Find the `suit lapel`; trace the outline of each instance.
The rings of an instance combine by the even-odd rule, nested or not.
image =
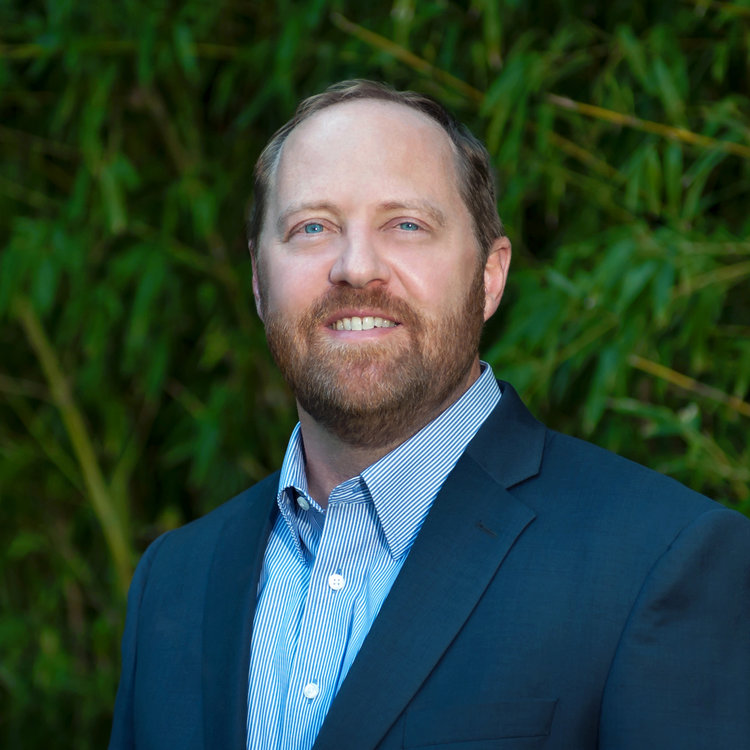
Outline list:
[[[244,750],[246,743],[247,687],[252,623],[255,609],[257,588],[263,556],[275,513],[278,471],[253,487],[233,502],[242,503],[241,512],[230,515],[219,534],[208,580],[203,635],[203,659],[202,670],[205,747],[223,750]]]
[[[546,429],[531,417],[510,385],[504,384],[503,397],[446,480],[401,571],[331,707],[314,746],[314,750],[338,750],[344,746],[367,750],[375,747],[407,705],[468,618],[515,540],[534,519],[534,512],[505,489],[538,473]]]

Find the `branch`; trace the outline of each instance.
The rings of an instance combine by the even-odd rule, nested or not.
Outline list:
[[[183,145],[176,128],[171,120],[164,101],[153,88],[141,87],[131,93],[130,100],[133,106],[146,109],[156,123],[170,157],[175,165],[179,174],[185,174],[193,168],[195,161]]]
[[[604,176],[621,184],[625,179],[621,173],[616,169],[584,148],[567,139],[552,130],[545,134],[555,146],[565,153],[590,167],[593,170]]]
[[[742,6],[733,3],[721,2],[717,0],[683,0],[684,3],[694,6],[696,11],[705,13],[705,9],[710,7],[715,10],[729,14],[750,16],[750,7]]]
[[[644,372],[664,380],[676,386],[727,406],[734,411],[750,418],[750,404],[735,396],[730,395],[718,389],[703,383],[654,361],[646,359],[635,354],[630,354],[627,361],[631,366]]]
[[[57,440],[48,438],[47,433],[35,424],[34,415],[29,407],[20,399],[12,395],[7,397],[7,402],[30,435],[35,439],[42,450],[63,475],[70,481],[77,491],[85,492],[80,480],[80,476],[75,463],[62,447]]]
[[[434,66],[405,48],[382,36],[350,21],[338,12],[334,12],[329,16],[334,25],[346,33],[359,39],[368,45],[386,52],[415,70],[459,91],[470,100],[480,103],[484,100],[484,93],[445,71]]]
[[[50,397],[49,391],[43,384],[28,380],[12,378],[0,373],[0,391],[11,396],[25,396],[45,401],[49,401]]]
[[[58,206],[57,202],[50,198],[45,194],[18,184],[5,178],[0,175],[0,192],[6,195],[12,199],[30,205],[33,209],[43,210],[47,208]]]
[[[556,365],[560,364],[575,356],[581,351],[600,338],[617,325],[617,318],[613,315],[606,315],[596,325],[584,330],[580,336],[568,344],[559,351],[555,357]]]
[[[693,293],[697,290],[715,283],[736,283],[746,276],[750,276],[750,261],[745,261],[735,264],[724,266],[715,270],[687,279],[675,292],[675,296],[681,296]]]
[[[68,50],[64,46],[50,47],[35,43],[17,44],[0,44],[0,59],[17,59],[21,60],[45,58],[62,54]],[[82,52],[114,56],[134,54],[138,48],[134,41],[113,39],[91,39],[78,45],[77,52]],[[210,43],[193,42],[193,48],[197,57],[222,60],[241,58],[248,54],[248,48],[244,46],[233,46]]]
[[[30,133],[12,129],[0,124],[0,141],[4,141],[14,143],[21,143],[34,151],[45,153],[63,159],[72,160],[78,158],[79,152],[77,149],[65,143],[53,140]]]
[[[156,241],[173,258],[180,263],[194,270],[212,277],[225,286],[242,330],[251,331],[255,328],[254,318],[247,305],[247,294],[244,295],[236,268],[225,260],[213,258],[209,259],[201,253],[172,237],[164,237],[162,233],[143,222],[135,221],[131,228],[132,233],[139,238],[149,241]]]
[[[81,411],[76,403],[57,356],[39,318],[26,297],[17,297],[13,309],[41,366],[48,383],[53,401],[59,410],[78,461],[93,509],[101,525],[114,562],[118,588],[123,595],[127,590],[131,575],[131,553],[123,520],[117,513],[115,502],[107,488],[102,472],[97,460],[92,440],[87,431]]]
[[[647,120],[553,94],[547,94],[547,100],[559,107],[622,126],[629,127],[704,148],[721,150],[750,160],[750,147],[729,141],[719,140],[681,128]],[[352,22],[339,13],[333,12],[330,17],[335,26],[367,44],[391,55],[415,70],[457,90],[469,99],[480,104],[484,101],[485,93],[441,69],[436,67],[393,41]]]
[[[548,94],[547,99],[553,104],[561,108],[618,125],[656,134],[666,138],[706,148],[724,151],[741,157],[750,159],[750,147],[729,141],[718,140],[689,130],[639,118],[632,115],[625,114],[593,105],[575,101],[571,99],[553,94]]]

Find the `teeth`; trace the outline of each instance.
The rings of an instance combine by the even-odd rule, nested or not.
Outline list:
[[[332,326],[335,330],[370,330],[374,328],[386,328],[395,327],[397,324],[392,321],[381,317],[367,316],[363,317],[354,316],[337,320]]]

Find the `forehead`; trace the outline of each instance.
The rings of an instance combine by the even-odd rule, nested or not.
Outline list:
[[[450,201],[457,197],[456,150],[443,128],[428,116],[408,106],[393,102],[366,99],[340,103],[329,107],[311,116],[292,131],[282,147],[276,167],[271,199],[282,202],[304,191],[332,190],[337,185],[351,190],[357,187],[413,191],[434,191]]]

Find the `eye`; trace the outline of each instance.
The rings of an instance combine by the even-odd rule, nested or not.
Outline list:
[[[411,232],[420,230],[421,228],[417,223],[410,221],[404,221],[397,224],[397,227],[402,230]]]
[[[317,222],[310,222],[303,225],[302,231],[306,234],[316,234],[323,233],[324,229],[323,225]]]

